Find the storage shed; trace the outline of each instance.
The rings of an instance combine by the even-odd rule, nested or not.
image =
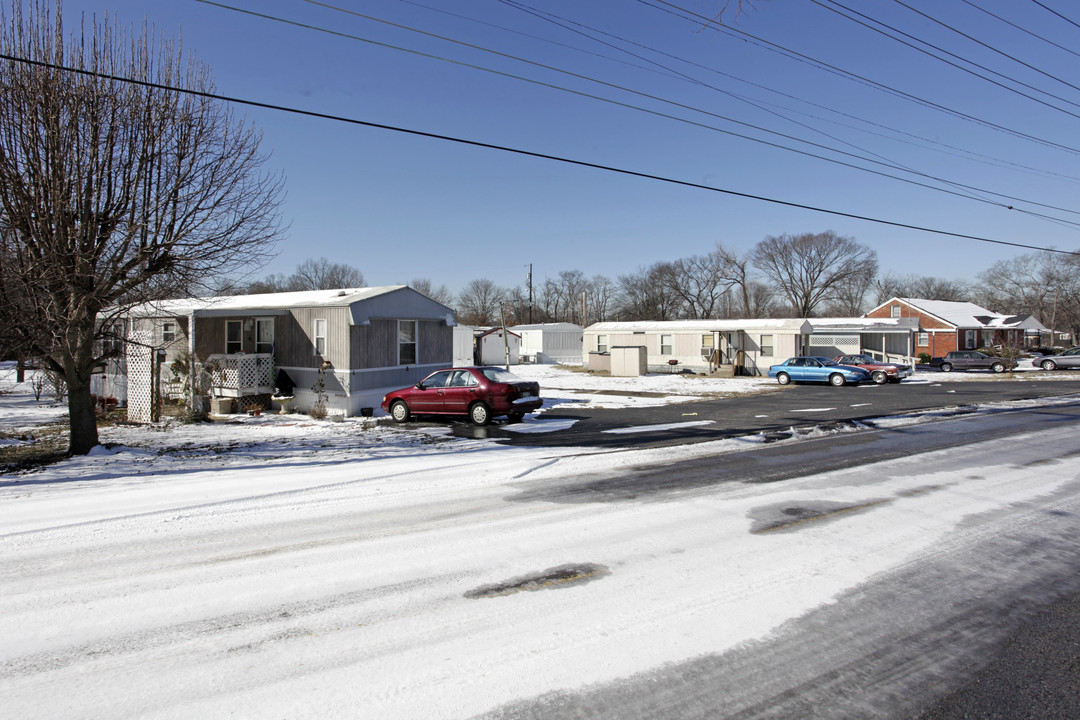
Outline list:
[[[510,330],[503,331],[501,326],[480,331],[476,336],[476,345],[479,364],[484,365],[504,365],[508,363],[515,366],[519,361],[521,342],[521,336]]]

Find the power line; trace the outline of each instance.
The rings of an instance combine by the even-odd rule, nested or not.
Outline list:
[[[1011,210],[1050,221],[1070,225],[1074,222],[967,193],[936,186],[770,141],[681,117],[518,75],[497,70],[309,24],[232,6],[210,0],[196,0],[202,3],[239,13],[391,49],[553,89],[739,138],[924,188]],[[810,141],[698,108],[581,74],[385,20],[315,0],[302,0],[305,2],[485,52],[629,93],[691,111],[865,162],[901,171],[968,191],[991,195],[1012,201],[1072,214],[1080,212],[956,182]]]
[[[1021,86],[1079,108],[1080,104],[1021,81],[951,52],[934,44],[921,39],[833,0],[825,0],[849,13],[856,15],[939,52]],[[810,0],[815,4],[891,39],[948,65],[1011,92],[1078,119],[1079,115],[1006,85],[891,35],[825,5],[819,0]],[[913,8],[898,0],[893,0],[898,4],[921,16],[969,39],[1037,72],[1077,90],[1079,88],[986,44]]]
[[[1080,257],[1080,253],[959,233],[824,208],[647,173],[538,152],[363,120],[203,91],[194,90],[39,61],[0,53],[0,59],[153,89],[179,93],[236,104],[266,109],[399,133],[530,157],[707,191],[830,215],[945,236],[999,245]]]
[[[737,37],[782,55],[844,78],[939,111],[1007,134],[1046,146],[1073,153],[1080,153],[1077,148],[1042,138],[968,114],[870,79],[856,73],[842,69],[746,32],[719,25],[719,32]],[[703,22],[707,27],[718,27],[714,19],[683,8],[665,0],[637,0],[640,4],[690,20]],[[673,8],[675,12],[666,8]]]
[[[1039,6],[1061,19],[1079,28],[1080,28],[1080,24],[1074,21],[1060,13],[1054,10],[1038,0],[1032,0],[1035,4]]]
[[[498,0],[503,3],[575,33],[625,53],[629,51],[598,39],[589,33],[595,33],[702,70],[862,123],[926,143],[923,145],[854,127],[818,116],[720,89],[672,69],[672,73],[693,83],[707,87],[760,108],[759,103],[861,132],[866,132],[888,139],[999,167],[1009,167],[1045,176],[1080,182],[1080,178],[990,156],[921,136],[831,108],[722,71],[667,52],[531,6],[517,0]],[[483,21],[459,15],[455,16],[486,25]],[[634,53],[629,53],[632,57],[639,58],[646,62],[654,62]],[[586,29],[588,33],[572,29],[569,25]],[[560,46],[565,45],[549,40],[545,40]],[[418,5],[410,0],[398,0]],[[792,122],[797,122],[785,116],[780,116]],[[938,150],[937,147],[955,151]]]
[[[1074,50],[1027,29],[979,6],[970,0],[960,0],[965,4],[998,20],[1026,34],[1076,56],[1080,57],[1080,54]]]
[[[1075,90],[1080,91],[1080,87],[1045,71],[970,35],[909,5],[901,0],[893,0],[898,4],[916,14],[975,43],[1012,61]]]

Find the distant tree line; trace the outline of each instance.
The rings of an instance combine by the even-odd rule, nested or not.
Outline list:
[[[875,251],[852,238],[829,232],[768,236],[742,255],[718,243],[710,253],[654,263],[613,279],[600,275],[589,277],[579,270],[561,270],[534,285],[531,298],[528,286],[503,286],[488,278],[471,279],[455,295],[444,285],[436,286],[427,278],[414,279],[409,285],[429,297],[454,309],[460,323],[474,325],[568,322],[584,325],[602,321],[763,318],[771,317],[858,316],[892,297],[971,302],[1005,314],[1032,314],[1047,326],[1080,335],[1080,257],[1042,251],[997,263],[971,283],[930,276],[881,274]],[[363,276],[358,269],[321,259],[302,262],[292,276],[271,276],[250,286],[249,291],[258,292],[363,286]]]

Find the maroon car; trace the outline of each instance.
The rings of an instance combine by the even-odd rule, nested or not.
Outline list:
[[[903,378],[911,375],[912,371],[909,366],[878,361],[870,355],[862,354],[852,354],[836,357],[835,361],[841,364],[862,368],[871,374],[873,382],[880,385],[889,382],[900,382]]]
[[[493,417],[506,415],[510,422],[518,422],[525,414],[542,407],[538,383],[523,379],[499,367],[482,366],[443,369],[433,373],[416,385],[391,392],[384,396],[381,406],[397,423],[406,422],[413,415],[467,415],[476,425],[487,425]]]

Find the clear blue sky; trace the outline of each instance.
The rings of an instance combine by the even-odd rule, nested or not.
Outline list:
[[[896,42],[827,9],[841,7],[825,0],[757,0],[737,18],[730,7],[722,18],[733,34],[685,17],[675,7],[713,16],[723,0],[452,0],[329,0],[222,0],[223,4],[361,38],[357,40],[189,0],[65,0],[68,29],[84,14],[110,14],[126,24],[148,22],[210,66],[221,94],[553,155],[859,215],[1017,243],[1077,250],[1080,177],[1080,57],[1049,43],[1080,50],[1080,9],[1062,0],[1040,0],[1067,20],[1025,0],[854,0],[840,1],[878,22],[990,69],[971,69],[1043,101],[1023,97]],[[290,272],[303,259],[323,256],[359,267],[370,285],[398,284],[423,277],[456,290],[473,278],[487,277],[505,286],[522,285],[530,262],[537,281],[570,269],[616,278],[641,266],[710,251],[716,243],[746,251],[767,235],[834,230],[875,248],[883,270],[969,280],[995,262],[1031,251],[914,231],[545,160],[263,109],[238,109],[262,130],[273,168],[286,176],[285,220],[291,225],[276,260],[261,273]],[[728,134],[736,133],[960,193],[948,194]],[[843,70],[919,98],[918,102],[839,75]],[[1018,208],[1011,210],[959,196],[974,195]],[[992,51],[932,20],[954,28],[1012,57]],[[973,7],[974,3],[1029,32],[1024,32]],[[826,146],[817,148],[766,130]]]

